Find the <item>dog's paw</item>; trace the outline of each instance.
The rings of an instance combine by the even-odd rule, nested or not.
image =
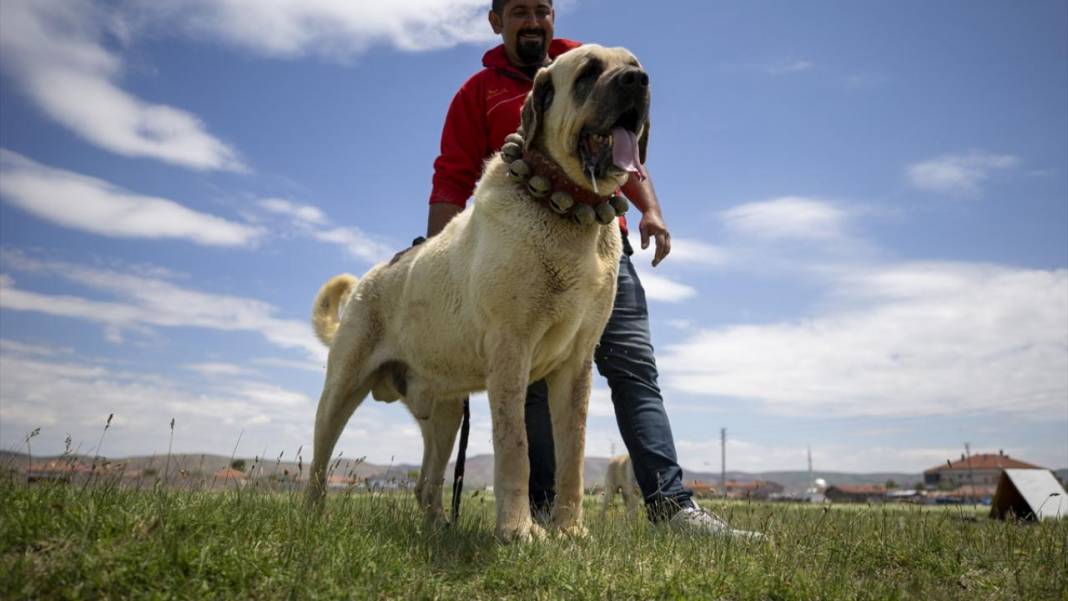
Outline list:
[[[587,528],[581,524],[572,524],[572,525],[556,528],[555,532],[558,538],[564,538],[578,540],[583,540],[589,538],[589,532]]]
[[[526,543],[543,540],[546,536],[545,530],[540,526],[528,520],[526,523],[511,525],[498,526],[496,530],[496,537],[501,541],[507,543],[517,542]]]

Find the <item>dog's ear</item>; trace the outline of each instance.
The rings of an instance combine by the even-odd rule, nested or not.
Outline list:
[[[647,118],[641,135],[638,140],[639,154],[639,160],[643,166],[646,162],[647,150],[650,128],[650,120]]]
[[[539,132],[545,112],[551,104],[554,96],[554,89],[551,75],[548,70],[543,68],[538,71],[534,79],[533,87],[524,102],[522,109],[520,130],[524,139],[524,151],[529,150],[533,146]]]

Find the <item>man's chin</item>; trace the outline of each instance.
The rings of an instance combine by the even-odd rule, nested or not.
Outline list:
[[[543,43],[521,43],[517,45],[516,52],[517,56],[524,64],[533,65],[539,65],[544,62],[547,52],[547,44]]]

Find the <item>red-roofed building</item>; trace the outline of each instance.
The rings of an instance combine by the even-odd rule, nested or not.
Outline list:
[[[690,488],[696,498],[714,498],[720,495],[718,494],[716,487],[708,483],[696,480],[683,483],[686,487]]]
[[[327,478],[327,487],[330,489],[337,489],[341,490],[353,488],[359,485],[359,481],[354,475],[332,474]]]
[[[966,458],[963,454],[960,459],[929,469],[924,472],[924,485],[930,488],[955,489],[963,485],[976,486],[996,486],[1004,469],[1045,469],[1038,466],[1021,461],[999,451],[997,454],[977,454]]]
[[[61,458],[32,464],[29,468],[27,473],[28,481],[32,482],[39,481],[49,481],[70,482],[75,478],[88,476],[92,471],[91,467],[79,461]]]
[[[248,476],[242,472],[232,468],[222,468],[213,473],[213,484],[216,486],[235,485],[239,487],[244,486],[248,481]]]

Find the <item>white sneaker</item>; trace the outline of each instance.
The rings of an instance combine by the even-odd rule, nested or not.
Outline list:
[[[697,534],[706,534],[716,536],[726,536],[749,541],[756,541],[764,539],[765,535],[759,532],[739,530],[731,528],[728,523],[710,512],[696,506],[688,506],[681,509],[672,516],[668,522],[670,526],[681,531]]]

